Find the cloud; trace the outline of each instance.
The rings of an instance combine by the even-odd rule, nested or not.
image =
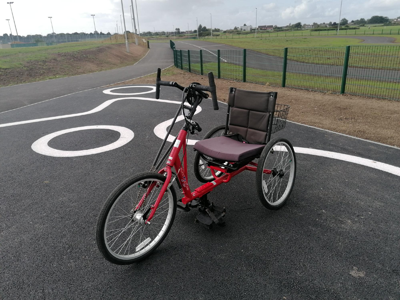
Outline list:
[[[263,5],[263,8],[269,11],[274,10],[278,7],[277,6],[275,3],[271,3]]]
[[[366,8],[371,9],[384,10],[388,10],[392,11],[397,9],[394,8],[399,8],[400,4],[400,0],[383,0],[377,1],[373,0],[369,0],[365,5]]]
[[[281,12],[281,16],[283,20],[292,19],[296,19],[294,20],[301,19],[311,17],[312,14],[315,13],[315,6],[314,4],[318,2],[315,0],[302,0],[301,3],[295,6],[292,6],[285,9]]]

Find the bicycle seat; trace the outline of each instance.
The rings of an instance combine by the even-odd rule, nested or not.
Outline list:
[[[249,143],[243,143],[243,142],[227,136],[216,137],[199,141],[195,144],[194,149],[203,154],[210,157],[226,161],[238,162],[253,157],[255,158],[259,156],[271,136],[272,116],[274,112],[277,96],[277,92],[263,92],[247,91],[234,88],[230,88],[228,103],[227,126],[227,131],[240,136]]]
[[[260,155],[262,151],[265,146],[264,144],[249,144],[241,142],[225,136],[217,137],[199,141],[194,145],[194,149],[203,154],[210,157],[226,161],[238,162],[247,159],[251,157],[256,157]]]

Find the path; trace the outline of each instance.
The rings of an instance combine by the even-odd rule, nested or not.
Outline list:
[[[116,69],[81,75],[63,78],[49,80],[0,88],[0,112],[9,110],[46,100],[69,94],[123,81],[142,76],[156,72],[157,68],[165,68],[173,64],[173,58],[171,51],[166,43],[152,43],[151,48],[146,56],[134,65]]]

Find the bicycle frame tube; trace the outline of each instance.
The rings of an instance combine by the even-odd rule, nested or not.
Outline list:
[[[214,181],[206,183],[197,188],[192,192],[190,189],[188,181],[186,143],[187,132],[185,128],[181,129],[175,142],[165,167],[158,172],[160,174],[166,174],[166,179],[156,201],[155,205],[151,208],[151,212],[146,221],[147,223],[152,219],[163,196],[171,182],[172,174],[172,168],[174,168],[184,195],[182,202],[184,205],[210,192],[216,187],[223,183],[229,182],[233,177],[246,170],[255,172],[257,169],[257,163],[251,162],[235,171],[228,173],[226,169],[218,168],[220,167],[210,166],[211,172],[215,179]],[[179,154],[182,148],[184,152],[182,161],[179,159]],[[225,174],[220,177],[216,177],[215,170]],[[264,170],[264,173],[271,174],[271,170]]]

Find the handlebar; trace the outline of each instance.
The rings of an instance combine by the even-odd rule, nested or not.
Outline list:
[[[213,104],[214,111],[219,109],[217,100],[216,87],[213,74],[214,73],[210,72],[208,73],[209,85],[210,86],[205,86],[198,84],[193,84],[189,86],[201,94],[203,98],[208,98],[207,94],[202,93],[203,91],[207,91],[211,93]],[[175,87],[181,90],[184,90],[184,87],[175,82],[170,81],[161,81],[161,69],[159,68],[157,69],[156,88],[156,99],[159,99],[160,93],[160,86],[170,86]]]

